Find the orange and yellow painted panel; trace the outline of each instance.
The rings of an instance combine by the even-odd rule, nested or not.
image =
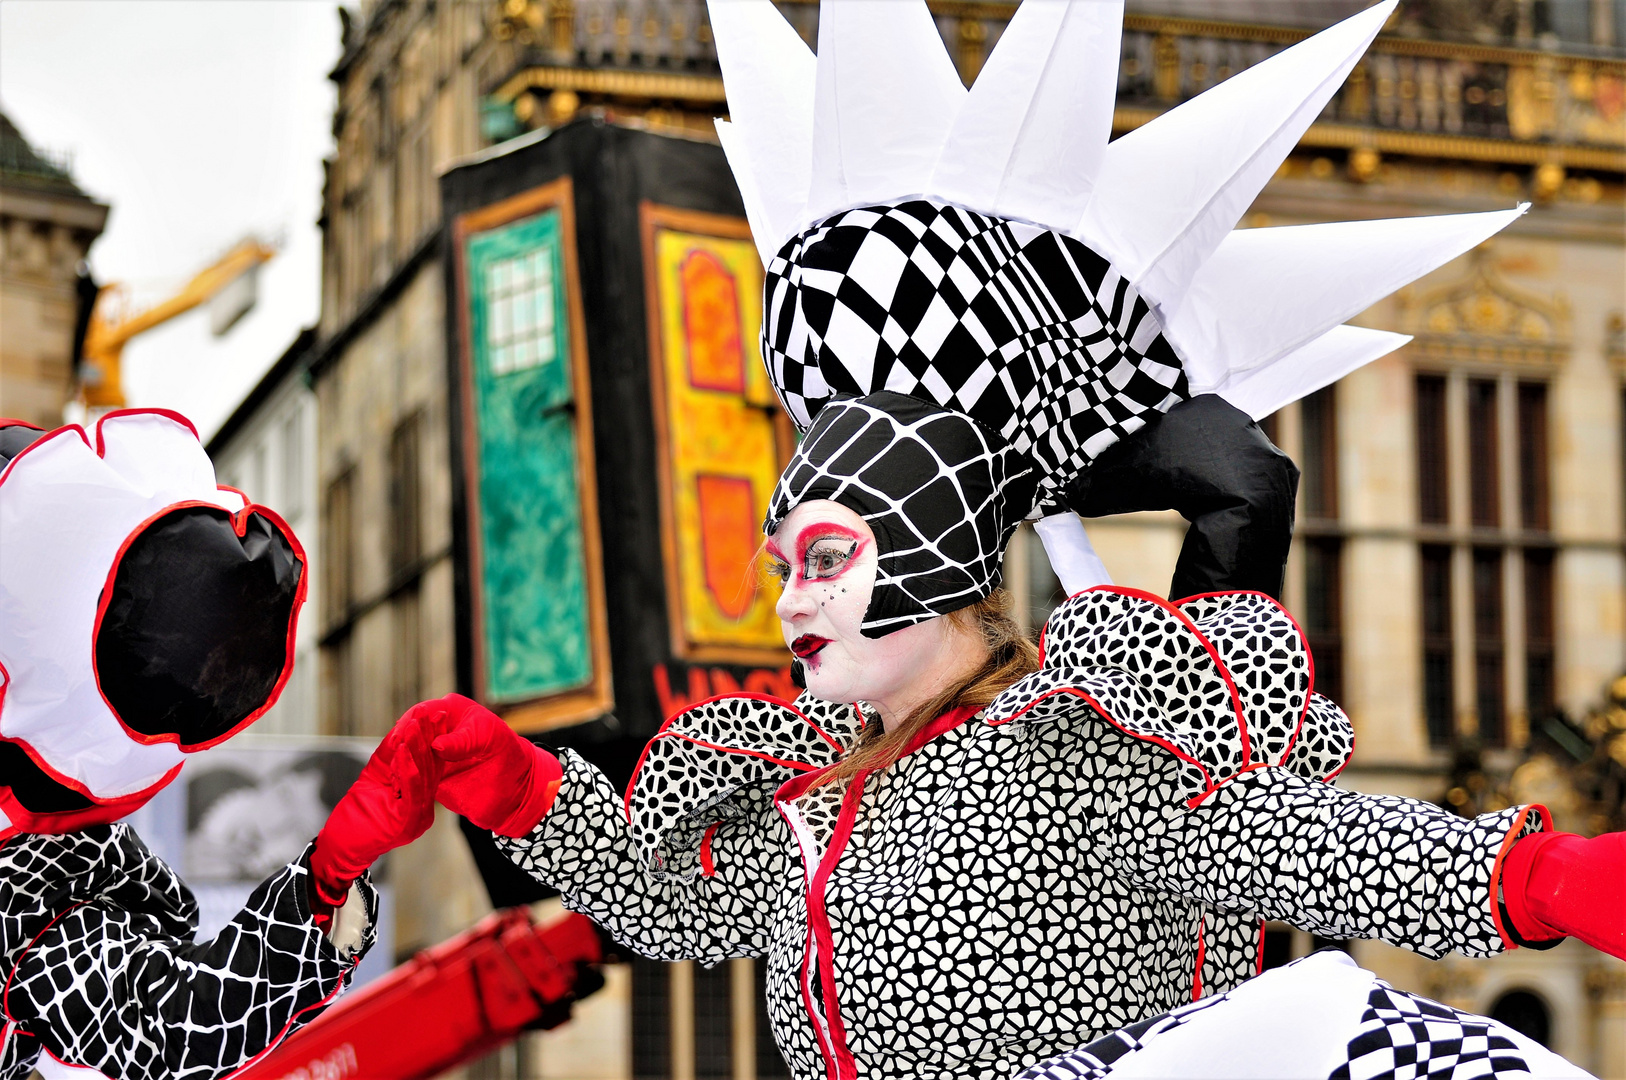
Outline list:
[[[662,468],[669,611],[675,655],[690,659],[742,663],[772,662],[783,649],[773,590],[762,587],[757,566],[762,539],[759,525],[780,470],[784,425],[759,354],[763,271],[743,221],[645,205],[644,217],[651,325],[654,402]]]

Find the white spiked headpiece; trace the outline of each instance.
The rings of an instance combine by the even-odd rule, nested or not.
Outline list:
[[[709,7],[732,118],[717,125],[767,272],[762,344],[772,380],[794,422],[805,431],[830,399],[895,391],[972,418],[1036,464],[1035,505],[1054,509],[1060,489],[1108,445],[1184,399],[1215,393],[1257,420],[1405,343],[1403,335],[1342,325],[1380,298],[1473,247],[1525,210],[1232,231],[1238,220],[1348,75],[1399,1],[1384,1],[1240,73],[1110,143],[1120,47],[1122,0],[1026,0],[1017,9],[972,88],[962,86],[924,0],[823,0],[816,58],[769,0],[710,0]],[[783,480],[773,505],[784,510],[790,493]]]
[[[1257,419],[1402,345],[1401,335],[1340,325],[1374,302],[1476,245],[1512,221],[1525,207],[1500,212],[1232,231],[1244,212],[1348,75],[1399,1],[1386,0],[1258,64],[1109,144],[1124,9],[1120,0],[1027,0],[1018,7],[971,90],[963,88],[924,0],[828,0],[821,4],[817,58],[768,0],[710,0],[710,17],[728,92],[731,121],[717,124],[765,266],[792,237],[843,210],[926,197],[992,216],[1031,223],[1078,239],[1107,259],[1147,300],[1185,366],[1192,394],[1218,393]]]

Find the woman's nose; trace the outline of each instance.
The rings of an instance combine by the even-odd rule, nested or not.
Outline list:
[[[776,605],[776,614],[782,621],[789,622],[811,615],[817,606],[809,591],[796,581],[791,581],[786,584]]]

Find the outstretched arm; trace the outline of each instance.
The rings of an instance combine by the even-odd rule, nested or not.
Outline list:
[[[583,912],[641,955],[667,960],[694,959],[709,965],[730,957],[766,954],[772,918],[792,873],[789,832],[772,806],[773,785],[747,789],[716,809],[720,822],[697,838],[697,863],[682,870],[648,866],[638,852],[626,814],[624,799],[597,769],[569,750],[561,758],[564,776],[554,807],[533,831],[521,838],[496,837],[498,848],[535,878],[560,891],[568,908]]]
[[[1142,834],[1119,842],[1128,872],[1144,884],[1228,910],[1253,910],[1323,936],[1381,939],[1436,959],[1454,950],[1470,956],[1491,956],[1512,945],[1496,902],[1503,854],[1520,835],[1543,827],[1540,811],[1521,807],[1466,820],[1428,803],[1396,796],[1360,794],[1303,778],[1281,767],[1257,768],[1224,784],[1194,809],[1157,792],[1172,790],[1172,781],[1156,776],[1172,760],[1159,753],[1131,798],[1156,799],[1163,807]]]
[[[428,731],[443,770],[437,795],[441,802],[494,834],[499,850],[538,880],[560,891],[567,907],[587,914],[639,954],[667,960],[695,959],[711,965],[725,958],[765,954],[774,913],[791,873],[791,839],[771,800],[780,780],[740,774],[738,782],[705,789],[714,795],[690,806],[697,777],[670,777],[646,755],[640,778],[652,802],[688,807],[674,811],[679,822],[657,851],[640,844],[629,810],[631,803],[594,767],[569,750],[557,758],[512,732],[498,717],[469,699],[451,695],[411,709],[400,725],[418,724]],[[760,759],[746,756],[746,765],[762,765]]]
[[[213,940],[194,944],[163,932],[159,918],[120,904],[117,896],[89,900],[64,911],[23,950],[5,990],[5,1014],[61,1062],[95,1069],[116,1080],[214,1080],[234,1072],[315,1016],[343,986],[356,962],[372,943],[377,896],[364,876],[356,887],[367,909],[367,926],[359,947],[341,952],[314,920],[308,896],[310,849],[302,857],[258,886],[241,912]]]

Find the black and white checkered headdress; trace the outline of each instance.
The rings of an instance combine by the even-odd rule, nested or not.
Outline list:
[[[966,414],[1039,464],[1041,492],[1049,498],[1103,449],[1144,425],[1147,412],[1162,412],[1189,396],[1184,371],[1144,299],[1107,261],[1077,240],[1054,231],[923,199],[841,212],[792,239],[771,259],[766,273],[763,353],[774,385],[794,423],[803,431],[833,395],[864,395],[883,389]],[[1017,508],[1018,520],[1034,507]]]
[[[1341,324],[1387,294],[1480,243],[1523,211],[1231,231],[1241,216],[1342,82],[1399,1],[1384,1],[1246,70],[1109,144],[1121,36],[1122,0],[1030,0],[1017,8],[971,89],[961,83],[923,0],[823,0],[816,58],[769,0],[714,0],[709,6],[732,118],[717,125],[767,271],[762,350],[783,405],[804,432],[837,397],[897,393],[970,418],[1037,468],[1031,504],[1013,517],[1057,509],[1057,494],[1105,448],[1185,398],[1212,392],[1257,419],[1400,346],[1404,336]],[[932,604],[923,618],[962,606],[957,597]],[[790,496],[782,480],[772,505]]]

